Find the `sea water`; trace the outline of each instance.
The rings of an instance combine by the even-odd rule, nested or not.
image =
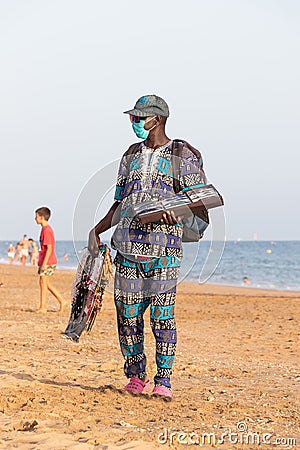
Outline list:
[[[213,246],[207,241],[200,241],[200,245],[188,243],[184,244],[184,256],[181,267],[180,280],[193,281],[205,281],[216,284],[238,286],[244,286],[243,278],[247,277],[251,283],[246,286],[271,289],[300,291],[300,241],[227,241],[222,252],[223,244]],[[87,242],[57,241],[56,252],[58,260],[58,269],[64,269],[75,270],[79,260],[87,245]],[[8,263],[7,248],[10,242],[6,241],[0,241],[0,263]],[[112,251],[113,257],[116,252]],[[17,243],[13,241],[14,246]]]

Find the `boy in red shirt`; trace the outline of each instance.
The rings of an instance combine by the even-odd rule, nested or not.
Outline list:
[[[53,275],[56,268],[57,259],[55,253],[55,241],[53,229],[48,223],[51,213],[50,209],[46,207],[40,207],[35,212],[35,219],[37,224],[42,226],[40,237],[40,249],[38,261],[38,273],[40,277],[40,306],[37,312],[44,313],[47,311],[46,306],[48,290],[53,294],[58,301],[60,305],[59,311],[62,311],[67,304],[50,282],[50,277]]]

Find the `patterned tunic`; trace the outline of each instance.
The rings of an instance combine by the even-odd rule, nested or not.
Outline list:
[[[175,195],[173,188],[172,149],[172,141],[156,149],[148,148],[143,140],[136,152],[132,155],[124,154],[120,162],[114,199],[121,202],[121,218],[112,237],[111,246],[125,256],[137,255],[155,258],[167,257],[166,260],[172,257],[182,259],[182,223],[170,225],[159,222],[144,224],[139,223],[130,213],[130,207],[152,201],[154,205],[157,200],[164,199]],[[183,148],[179,179],[180,187],[183,192],[189,188],[205,184],[206,178],[202,168],[202,164],[188,148]],[[181,193],[176,195],[185,195]]]

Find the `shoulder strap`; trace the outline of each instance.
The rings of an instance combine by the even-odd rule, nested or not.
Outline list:
[[[140,142],[138,142],[133,144],[132,144],[123,155],[124,161],[127,168],[128,169],[133,159],[134,155],[138,150],[140,146]]]
[[[183,142],[177,139],[174,139],[172,143],[172,160],[173,180],[173,186],[174,192],[175,194],[179,192],[180,190],[179,176],[180,174],[180,165],[183,147]]]
[[[199,151],[186,141],[181,139],[174,139],[173,142],[173,144],[181,143],[183,148],[183,146],[184,146],[188,148],[197,158],[198,159],[200,159],[201,155],[201,153]]]
[[[140,142],[139,142],[132,144],[124,154],[124,156],[128,156],[133,154],[136,153],[139,148],[140,144]]]
[[[174,192],[177,193],[180,191],[179,177],[180,173],[180,163],[183,151],[183,148],[186,147],[195,155],[199,161],[201,157],[201,153],[187,142],[181,139],[174,139],[172,145],[172,155],[174,156],[172,161],[173,171],[173,184]]]

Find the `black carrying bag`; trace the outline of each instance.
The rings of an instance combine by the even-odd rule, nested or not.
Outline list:
[[[183,231],[182,242],[198,242],[203,236],[205,231],[209,224],[209,217],[207,209],[201,209],[203,208],[197,210],[188,217],[183,219]],[[179,178],[180,174],[180,164],[182,157],[183,148],[186,147],[195,155],[199,162],[201,158],[201,153],[185,141],[179,139],[175,139],[172,144],[172,148],[173,160],[172,164],[173,168],[173,185],[174,193],[177,194],[180,190]],[[187,197],[189,192],[186,192]]]

